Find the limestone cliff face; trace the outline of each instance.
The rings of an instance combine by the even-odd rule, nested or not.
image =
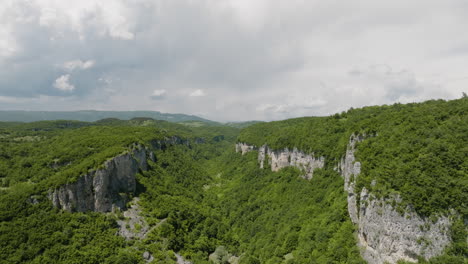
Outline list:
[[[355,181],[360,173],[361,164],[355,161],[355,147],[356,143],[362,141],[362,137],[352,135],[349,142],[345,156],[342,160],[339,167],[344,180],[344,188],[348,195],[348,210],[352,222],[358,225],[358,244],[361,249],[361,254],[367,262],[372,264],[395,263],[399,260],[413,261],[416,262],[419,255],[427,259],[441,254],[446,246],[451,242],[449,234],[449,230],[451,223],[447,217],[440,217],[437,221],[433,222],[420,216],[410,208],[407,208],[403,216],[392,207],[392,201],[399,203],[402,199],[396,195],[387,199],[378,199],[364,188],[361,190],[355,190]],[[356,197],[359,191],[360,195],[360,201],[358,205]]]
[[[401,202],[401,198],[397,194],[387,199],[378,199],[365,188],[356,191],[355,181],[361,172],[361,164],[355,158],[356,144],[364,140],[363,136],[351,135],[345,155],[336,169],[340,172],[344,180],[344,189],[347,193],[348,210],[351,221],[358,226],[358,245],[361,250],[361,254],[366,261],[371,264],[380,264],[387,263],[394,264],[401,260],[417,262],[418,255],[427,259],[442,254],[444,249],[451,241],[449,233],[451,222],[447,217],[442,216],[435,222],[420,216],[411,208],[407,208],[402,216],[392,205]],[[273,151],[265,145],[259,148],[243,143],[237,143],[235,151],[243,154],[258,149],[258,160],[262,169],[268,157],[273,172],[288,166],[295,166],[305,171],[304,178],[311,179],[314,168],[322,168],[324,164],[324,157],[316,158],[312,155],[307,155],[295,148],[291,151],[287,148],[280,151]],[[360,199],[359,204],[357,197],[360,193]]]
[[[134,150],[130,153],[122,154],[106,162],[103,169],[92,171],[78,178],[76,182],[64,185],[56,189],[49,192],[49,198],[56,207],[72,212],[83,212],[87,211],[108,212],[115,206],[123,209],[128,200],[126,194],[134,193],[136,188],[136,181],[135,176],[139,168],[143,170],[148,170],[147,155],[147,150],[142,147]]]
[[[236,143],[236,152],[240,152],[244,154],[253,150],[258,150],[258,160],[261,168],[263,168],[265,164],[266,158],[269,163],[272,171],[277,171],[281,169],[289,166],[293,166],[298,168],[304,173],[302,177],[309,180],[312,179],[314,169],[319,168],[323,168],[325,161],[324,157],[316,157],[312,154],[306,154],[295,147],[292,151],[287,148],[277,151],[270,149],[266,144],[257,149],[255,146],[252,146],[245,143]]]
[[[356,143],[362,141],[364,137],[360,137],[352,135],[348,144],[345,156],[342,159],[339,168],[344,179],[344,189],[348,194],[347,201],[348,199],[348,211],[351,219],[354,224],[358,224],[358,211],[356,203],[357,199],[356,200],[355,185],[355,177],[359,174],[361,170],[361,166],[360,162],[355,162],[355,155],[354,157]]]
[[[254,146],[249,145],[245,143],[237,143],[236,146],[236,152],[240,152],[243,155],[247,153],[248,152],[252,151],[256,149]]]
[[[72,212],[83,212],[87,211],[106,212],[112,211],[114,207],[125,209],[125,205],[129,200],[128,194],[134,193],[136,189],[136,180],[135,176],[139,169],[144,171],[148,169],[148,159],[156,162],[156,156],[152,151],[148,151],[146,147],[137,144],[133,144],[131,152],[122,154],[104,163],[104,168],[92,171],[84,175],[80,176],[76,182],[64,185],[56,189],[49,191],[49,198],[56,207]],[[152,149],[159,150],[163,150],[172,145],[182,144],[189,146],[189,141],[175,136],[150,142]]]

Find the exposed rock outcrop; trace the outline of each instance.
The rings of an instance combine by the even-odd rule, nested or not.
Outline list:
[[[141,215],[141,211],[138,204],[140,198],[136,197],[132,200],[130,207],[127,210],[123,212],[123,218],[117,220],[117,225],[118,223],[119,229],[118,234],[123,237],[129,240],[136,238],[141,239],[147,235],[150,230],[149,226],[145,220]]]
[[[143,259],[144,259],[146,263],[151,263],[154,259],[154,257],[149,253],[151,252],[145,251],[143,254]]]
[[[192,262],[185,260],[183,256],[177,253],[175,253],[176,261],[177,264],[192,264]]]
[[[226,250],[224,246],[218,246],[216,249],[213,253],[209,255],[209,260],[211,263],[218,264],[225,263],[234,264],[238,264],[239,262],[239,257],[233,255]]]
[[[136,181],[135,176],[139,168],[145,171],[148,167],[147,158],[147,150],[143,147],[134,149],[131,153],[122,154],[104,163],[104,168],[93,171],[78,178],[77,182],[66,184],[54,190],[49,190],[49,198],[56,207],[72,212],[83,212],[87,211],[106,212],[112,211],[114,206],[124,209],[128,198],[127,194],[135,193],[136,187]]]
[[[146,147],[135,143],[129,153],[124,153],[105,162],[102,169],[97,169],[79,177],[77,181],[72,183],[66,184],[54,190],[50,190],[48,196],[54,206],[72,212],[83,212],[87,211],[106,212],[112,211],[114,207],[125,209],[125,205],[129,200],[129,194],[133,194],[136,189],[136,181],[135,176],[139,169],[144,171],[149,169],[148,159],[154,162],[157,159],[153,151],[148,151]],[[154,140],[150,142],[152,149],[159,150],[163,150],[172,145],[183,144],[189,146],[189,141],[177,136],[173,136],[160,140]]]
[[[348,202],[348,210],[351,220],[354,224],[358,224],[358,214],[356,194],[354,190],[355,186],[355,177],[360,174],[361,168],[360,162],[355,162],[355,147],[357,143],[363,140],[363,136],[358,136],[352,135],[348,144],[345,156],[342,159],[340,163],[339,168],[344,179],[344,189],[348,194],[347,200]]]
[[[247,153],[256,149],[254,146],[246,144],[247,143],[237,143],[236,146],[236,152],[240,152],[243,155]]]
[[[289,166],[293,166],[298,168],[305,173],[301,176],[306,179],[312,179],[314,169],[319,168],[323,168],[325,161],[324,157],[315,157],[314,154],[307,154],[295,148],[291,151],[287,148],[280,150],[274,150],[270,149],[267,145],[264,145],[259,148],[245,143],[236,143],[236,152],[240,152],[243,154],[254,150],[258,150],[258,161],[262,169],[265,165],[265,161],[269,163],[272,171],[277,171],[281,169]]]
[[[261,168],[263,168],[265,163],[265,159],[268,158],[272,171],[277,171],[285,167],[292,166],[299,168],[304,173],[303,177],[308,180],[312,179],[314,169],[319,168],[323,168],[325,161],[324,157],[320,157],[316,158],[313,154],[307,154],[295,148],[291,151],[287,148],[280,151],[275,151],[271,150],[268,146],[264,145],[259,150],[258,158]]]
[[[365,188],[357,190],[355,185],[357,178],[361,172],[361,163],[355,159],[356,144],[365,138],[361,135],[351,135],[345,155],[336,169],[344,179],[344,189],[347,193],[348,211],[352,222],[358,226],[358,245],[361,250],[361,254],[366,261],[371,264],[396,263],[400,260],[416,262],[419,256],[428,259],[442,254],[445,247],[449,245],[451,241],[449,233],[451,222],[448,217],[440,216],[435,222],[420,216],[409,206],[405,211],[402,215],[393,207],[402,201],[398,194],[386,199],[376,197]],[[243,154],[258,149],[258,160],[262,168],[268,160],[273,171],[289,166],[296,166],[305,172],[304,178],[311,179],[314,168],[322,168],[324,164],[324,157],[316,158],[312,155],[308,155],[294,148],[291,152],[288,148],[280,151],[273,151],[265,145],[259,148],[245,143],[236,143],[236,151]],[[360,198],[358,203],[358,194]]]
[[[434,222],[420,216],[410,208],[406,209],[403,215],[396,211],[392,205],[401,201],[400,197],[396,195],[388,199],[378,199],[364,188],[361,190],[355,190],[355,182],[361,171],[361,164],[355,161],[355,147],[357,143],[363,140],[363,137],[352,135],[349,142],[345,156],[342,160],[340,166],[341,173],[344,179],[344,188],[348,195],[348,209],[351,220],[358,225],[358,244],[361,249],[361,254],[366,261],[372,264],[395,263],[399,260],[412,261],[416,262],[419,255],[427,259],[442,254],[443,250],[450,242],[449,229],[451,224],[449,219],[443,216]],[[358,206],[356,196],[360,191],[360,200]]]

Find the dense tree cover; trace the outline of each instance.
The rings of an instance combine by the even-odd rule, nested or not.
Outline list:
[[[121,237],[115,235],[117,230],[114,219],[103,214],[95,213],[74,213],[58,212],[57,209],[52,209],[49,201],[44,201],[39,205],[35,205],[28,209],[28,215],[14,220],[0,222],[0,263],[101,263],[138,263],[142,258],[139,250],[124,250],[131,245]],[[125,262],[118,262],[120,255],[124,255],[133,261]]]
[[[342,191],[343,181],[334,171],[317,170],[313,180],[309,182],[299,177],[300,173],[297,169],[288,168],[276,173],[272,172],[268,169],[259,169],[254,152],[244,157],[228,153],[225,158],[231,161],[224,169],[224,175],[226,187],[221,189],[220,195],[221,211],[227,222],[227,226],[231,227],[229,232],[237,247],[227,247],[237,254],[245,254],[242,263],[278,263],[282,262],[291,263],[363,263],[355,244],[354,229],[347,215],[346,202],[346,196]]]
[[[366,134],[366,140],[358,144],[357,159],[363,163],[361,176],[356,180],[359,187],[365,186],[378,195],[384,196],[397,192],[421,214],[430,215],[451,208],[466,216],[467,172],[467,99],[452,101],[432,101],[421,104],[399,105],[354,109],[330,117],[300,118],[276,122],[255,124],[242,131],[239,140],[260,146],[266,143],[273,148],[294,147],[326,157],[326,168],[316,170],[311,181],[302,179],[298,170],[289,167],[278,172],[258,168],[256,152],[242,156],[234,152],[233,144],[239,132],[236,128],[196,122],[177,124],[145,118],[137,118],[127,121],[107,119],[92,123],[68,121],[25,123],[0,123],[0,263],[145,263],[142,252],[149,251],[157,263],[175,263],[175,251],[197,264],[209,263],[208,256],[216,251],[215,263],[225,263],[230,256],[238,256],[240,263],[363,263],[356,245],[354,227],[348,217],[342,179],[334,169],[344,153],[351,134]],[[127,241],[116,235],[118,214],[69,213],[53,208],[46,195],[49,188],[71,181],[89,170],[100,166],[107,159],[128,150],[133,143],[143,144],[176,134],[191,141],[190,145],[178,145],[155,151],[157,162],[150,162],[150,169],[137,174],[138,192],[142,213],[152,229],[144,239]],[[444,255],[433,259],[429,263],[463,263],[467,257],[466,224],[459,218],[451,229],[454,242]],[[371,187],[372,179],[377,179],[377,183]]]
[[[355,134],[365,135],[366,139],[357,146],[357,158],[362,164],[362,172],[357,181],[358,188],[366,187],[379,196],[386,196],[395,192],[400,194],[404,202],[403,207],[410,203],[420,214],[428,216],[435,213],[445,212],[449,209],[454,209],[466,219],[468,215],[468,97],[456,100],[448,101],[439,100],[403,105],[377,106],[354,109],[327,117],[300,118],[276,122],[256,124],[243,130],[238,140],[259,146],[267,144],[274,149],[297,147],[302,150],[326,156],[327,167],[335,167],[344,154],[350,135]],[[371,186],[372,180],[376,180],[377,185]]]
[[[156,139],[161,139],[168,134],[154,128],[140,127],[121,127],[117,129],[104,126],[87,126],[74,129],[69,129],[59,132],[53,131],[49,133],[42,131],[38,133],[30,132],[27,136],[21,131],[17,134],[12,134],[5,138],[0,139],[2,146],[0,150],[0,167],[2,184],[5,188],[15,183],[28,181],[32,183],[38,183],[44,180],[48,181],[46,185],[52,184],[57,185],[76,180],[77,177],[101,165],[104,161],[125,151],[132,143],[141,143]]]
[[[160,140],[175,134],[189,137],[190,144],[167,150],[158,160],[166,161],[158,171],[157,165],[153,164],[154,169],[149,174],[171,176],[171,185],[179,190],[177,194],[168,187],[168,192],[172,195],[169,199],[177,200],[176,195],[186,196],[186,200],[191,199],[190,193],[195,193],[190,186],[196,186],[195,177],[203,177],[204,173],[184,174],[185,164],[194,164],[183,151],[189,151],[199,159],[215,155],[232,143],[237,134],[237,129],[224,127],[198,128],[196,132],[186,126],[147,119],[135,119],[130,121],[110,120],[92,123],[69,121],[47,121],[32,123],[0,123],[0,178],[2,185],[0,189],[0,263],[143,263],[142,254],[145,249],[155,251],[154,257],[161,263],[165,261],[173,263],[174,255],[166,245],[154,243],[144,244],[133,241],[126,241],[117,235],[116,215],[93,213],[66,213],[53,208],[47,197],[48,190],[66,182],[71,182],[79,176],[102,165],[105,160],[129,150],[130,145],[137,143],[149,146],[152,140]],[[140,189],[145,187],[145,180],[141,177]],[[190,206],[190,210],[196,213],[197,209]],[[170,238],[170,232],[165,231],[166,236]],[[182,182],[180,175],[185,177]],[[226,138],[231,140],[228,144]]]
[[[300,171],[289,169],[274,173],[267,169],[259,169],[254,155],[241,156],[233,152],[232,145],[230,149],[218,157],[214,156],[212,151],[201,156],[209,158],[199,159],[199,153],[206,151],[193,149],[189,151],[180,147],[173,148],[162,155],[157,153],[158,161],[150,165],[154,168],[142,174],[139,179],[147,190],[140,195],[147,219],[154,224],[164,221],[160,228],[154,230],[150,236],[144,243],[148,245],[154,244],[165,245],[167,249],[180,252],[195,263],[207,263],[208,255],[223,245],[230,254],[240,257],[240,263],[362,263],[355,241],[354,228],[347,215],[346,196],[342,190],[342,180],[336,172],[321,170],[316,172],[317,175],[311,183],[299,177]],[[161,256],[161,247],[151,253]]]
[[[285,170],[279,173],[259,169],[253,156],[243,157],[233,152],[233,145],[238,129],[214,126],[190,127],[163,123],[158,129],[152,120],[134,120],[123,123],[118,120],[103,120],[97,124],[60,121],[4,126],[2,144],[3,179],[10,180],[0,192],[0,258],[6,263],[143,263],[142,252],[149,251],[158,263],[174,263],[174,252],[179,252],[196,263],[208,263],[208,256],[222,245],[231,254],[240,256],[240,263],[303,263],[313,260],[317,263],[361,262],[355,243],[352,226],[346,214],[346,201],[341,188],[341,179],[324,171],[318,173],[316,185],[299,178],[299,171]],[[156,151],[157,162],[150,162],[151,169],[138,175],[138,193],[146,220],[153,227],[150,233],[143,241],[126,241],[116,235],[116,215],[110,214],[62,212],[52,207],[45,192],[59,182],[66,182],[91,168],[98,166],[107,158],[122,152],[132,143],[146,143],[151,139],[164,137],[172,133],[190,134],[194,140],[190,146],[182,145]]]
[[[139,118],[126,121],[116,119],[104,120],[93,123],[70,121],[44,121],[32,123],[0,123],[0,187],[7,187],[15,183],[28,181],[36,184],[47,178],[48,182],[44,185],[58,185],[76,180],[77,177],[99,166],[106,160],[128,150],[129,145],[136,143],[145,144],[153,140],[160,140],[173,135],[190,139],[195,142],[220,142],[224,140],[234,140],[237,135],[237,129],[221,126],[203,126],[195,129],[165,121]]]

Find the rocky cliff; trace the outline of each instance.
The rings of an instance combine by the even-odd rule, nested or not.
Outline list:
[[[262,169],[267,161],[270,165],[272,171],[277,171],[281,169],[289,166],[293,166],[299,168],[304,174],[301,176],[306,179],[312,179],[314,169],[319,168],[323,168],[325,161],[324,157],[315,157],[314,154],[307,154],[294,147],[292,151],[287,148],[280,150],[274,150],[270,149],[267,145],[264,145],[259,148],[249,145],[245,143],[236,143],[236,152],[242,153],[242,155],[246,153],[254,150],[258,150],[258,161]]]
[[[363,140],[362,136],[352,135],[349,142],[346,153],[341,162],[339,168],[344,179],[344,188],[348,195],[348,210],[352,222],[358,225],[358,244],[361,249],[361,254],[366,261],[372,264],[395,263],[399,260],[411,261],[416,262],[419,255],[427,259],[441,254],[446,246],[451,242],[449,234],[450,222],[447,217],[439,217],[437,221],[432,221],[419,215],[408,207],[402,215],[391,204],[398,204],[401,200],[398,195],[385,199],[378,199],[365,188],[359,190],[355,190],[355,182],[361,171],[361,164],[355,160],[355,149],[357,143]],[[356,197],[360,194],[359,205]]]
[[[54,190],[49,190],[49,198],[56,207],[72,212],[96,211],[97,212],[107,212],[112,210],[114,206],[124,209],[125,205],[128,200],[128,194],[134,193],[136,188],[136,181],[135,176],[139,168],[143,170],[148,170],[148,165],[147,161],[148,151],[143,147],[139,146],[129,153],[122,154],[111,159],[105,162],[102,169],[95,170],[79,177],[76,182],[64,185]]]
[[[358,245],[361,250],[361,254],[366,261],[371,264],[395,263],[399,260],[416,262],[419,255],[427,259],[442,254],[445,247],[450,244],[449,229],[451,225],[449,218],[442,216],[435,221],[419,216],[415,211],[408,207],[402,215],[392,206],[402,201],[398,195],[385,199],[379,199],[366,189],[356,190],[355,183],[357,178],[361,172],[361,164],[355,158],[356,144],[364,140],[363,136],[351,135],[346,152],[340,163],[336,168],[341,174],[344,179],[344,189],[347,193],[348,211],[352,222],[358,226]],[[265,145],[259,148],[245,143],[237,143],[235,151],[243,154],[257,149],[260,167],[264,167],[267,157],[273,171],[289,166],[296,166],[305,172],[304,178],[311,179],[315,168],[322,168],[324,164],[324,157],[315,158],[313,154],[307,155],[295,148],[291,151],[287,148],[280,151],[273,151]],[[360,198],[358,203],[358,193]]]
[[[112,211],[114,206],[124,210],[126,204],[129,200],[129,194],[133,194],[136,189],[136,181],[135,176],[139,169],[144,171],[148,169],[148,159],[156,162],[156,157],[154,153],[142,145],[134,144],[131,151],[117,156],[112,159],[105,162],[103,168],[92,171],[87,174],[80,176],[76,182],[64,185],[56,189],[49,191],[49,198],[56,207],[72,212],[83,212],[87,211],[106,212]],[[181,144],[189,146],[190,141],[176,136],[172,136],[161,140],[154,140],[150,142],[151,149],[158,150],[165,150],[168,146]]]
[[[239,152],[243,155],[251,151],[256,150],[256,147],[249,145],[245,143],[238,143],[235,145],[236,151],[238,154]]]

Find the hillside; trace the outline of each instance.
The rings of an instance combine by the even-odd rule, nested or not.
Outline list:
[[[274,122],[225,125],[194,120],[175,123],[144,118],[125,120],[108,118],[93,122],[59,120],[28,123],[0,123],[0,263],[175,263],[184,259],[193,263],[385,263],[417,262],[422,263],[467,263],[468,143],[468,99],[450,101],[432,101],[416,104],[381,106],[353,109],[327,117],[307,117]]]
[[[173,122],[193,121],[212,122],[206,119],[192,115],[178,114],[163,113],[156,111],[104,111],[84,110],[82,111],[0,111],[0,121],[9,122],[31,122],[47,120],[71,120],[92,122],[108,118],[115,118],[124,120],[128,120],[137,117],[142,117]]]
[[[344,188],[348,195],[348,211],[351,219],[359,229],[358,234],[358,244],[364,248],[363,256],[370,263],[395,262],[399,259],[414,261],[438,255],[445,249],[447,253],[466,257],[468,182],[468,137],[468,98],[463,98],[458,100],[448,101],[430,101],[418,104],[367,107],[360,109],[354,109],[328,117],[320,118],[301,118],[254,125],[243,130],[237,140],[244,143],[240,147],[243,153],[257,148],[260,152],[268,150],[272,170],[276,166],[299,166],[290,160],[292,155],[290,151],[296,148],[326,160],[324,170],[340,172],[345,181]],[[456,261],[448,257],[443,261],[450,263]],[[404,233],[410,237],[398,237]],[[452,245],[448,248],[444,248],[448,244]],[[449,236],[447,229],[451,230]]]

